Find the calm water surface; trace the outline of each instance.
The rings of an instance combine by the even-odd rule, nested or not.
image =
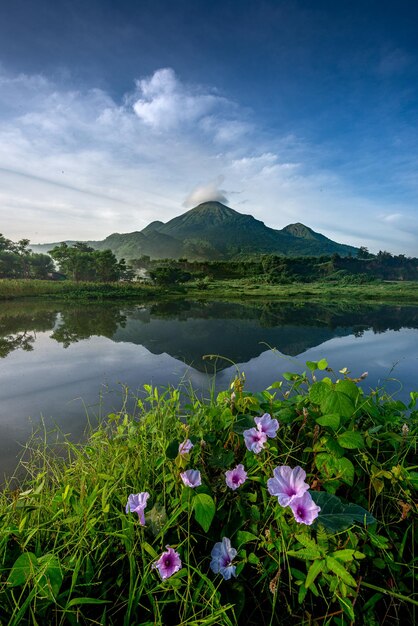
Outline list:
[[[418,390],[418,306],[364,306],[331,303],[324,305],[269,302],[251,306],[238,304],[181,302],[146,305],[127,303],[85,304],[36,302],[2,303],[0,311],[0,476],[13,471],[19,451],[42,416],[49,427],[55,424],[76,440],[82,436],[88,414],[91,419],[120,408],[124,385],[139,395],[145,383],[162,386],[191,382],[196,389],[207,395],[216,369],[216,387],[221,390],[228,387],[238,368],[246,373],[247,389],[255,391],[266,388],[286,371],[303,371],[306,361],[326,357],[331,367],[337,370],[347,366],[355,377],[367,370],[369,375],[364,384],[365,388],[383,387],[397,398],[406,401],[411,390]],[[203,355],[220,355],[209,360]]]

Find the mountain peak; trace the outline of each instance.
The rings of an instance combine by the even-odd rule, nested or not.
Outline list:
[[[184,216],[198,217],[200,219],[209,219],[212,224],[218,223],[223,221],[226,219],[235,218],[241,215],[240,213],[234,210],[218,201],[207,201],[196,206],[184,214]]]
[[[290,224],[283,228],[282,231],[296,237],[304,239],[317,239],[317,233],[310,228],[299,222],[292,224]]]

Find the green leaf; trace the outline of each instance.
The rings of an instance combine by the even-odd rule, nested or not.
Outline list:
[[[316,422],[320,425],[326,427],[328,427],[335,431],[339,428],[340,422],[340,416],[337,414],[328,414],[320,417],[316,419]]]
[[[244,430],[248,429],[255,426],[254,420],[255,419],[250,416],[246,415],[241,415],[235,422],[233,426],[233,432],[237,433],[238,434],[242,434]]]
[[[38,560],[35,554],[28,552],[21,554],[15,562],[10,572],[7,582],[12,587],[23,585],[31,578],[33,577],[36,571],[38,563]]]
[[[38,564],[42,567],[43,573],[39,580],[37,582],[37,586],[41,596],[49,598],[53,600],[56,598],[60,590],[63,580],[63,575],[59,559],[54,554],[47,554],[38,558]]]
[[[359,559],[365,558],[365,555],[353,549],[342,549],[335,552],[331,555],[332,557],[342,561],[345,562],[351,562],[354,558]]]
[[[344,457],[336,459],[335,465],[337,472],[337,477],[350,486],[352,486],[354,482],[355,471],[353,463],[348,459]]]
[[[355,580],[339,561],[334,558],[330,556],[326,556],[326,564],[329,570],[330,570],[335,574],[346,584],[350,586],[355,588],[357,584]]]
[[[178,456],[178,451],[180,443],[178,440],[174,440],[169,443],[169,444],[166,449],[166,455],[168,459],[173,460]]]
[[[318,470],[322,472],[328,479],[333,477],[341,480],[352,487],[354,480],[354,466],[350,460],[344,457],[339,458],[327,453],[318,453],[315,458],[315,464]]]
[[[322,555],[319,549],[303,548],[299,550],[288,550],[287,555],[295,557],[305,561],[310,560],[321,559]]]
[[[154,559],[157,559],[158,555],[154,548],[147,542],[143,541],[141,544],[142,548]]]
[[[344,454],[344,450],[337,442],[334,437],[329,435],[324,441],[324,444],[328,451],[338,458],[343,456]]]
[[[258,537],[252,533],[245,531],[238,531],[236,538],[236,541],[238,548],[252,541],[258,541]]]
[[[316,542],[310,537],[306,534],[305,534],[300,533],[295,535],[295,539],[304,546],[304,547],[315,551],[318,550],[318,546]]]
[[[196,520],[205,532],[208,532],[216,511],[216,506],[214,501],[212,497],[203,493],[199,493],[194,496],[193,501],[193,506],[195,518]]]
[[[355,621],[355,615],[353,606],[351,601],[346,597],[343,598],[339,596],[337,596],[340,605],[345,614],[347,615],[351,623]]]
[[[326,399],[333,391],[330,385],[322,381],[320,382],[316,382],[310,387],[309,392],[309,397],[311,401],[315,404],[321,405]]]
[[[305,586],[308,590],[310,586],[314,582],[317,577],[325,568],[326,563],[323,559],[321,560],[315,560],[311,565],[308,571],[307,576],[305,582]]]
[[[344,393],[339,392],[331,389],[327,396],[320,403],[321,410],[323,414],[337,414],[344,418],[348,418],[352,416],[355,408],[354,404],[351,398]]]
[[[209,465],[215,468],[222,469],[227,469],[233,464],[234,460],[234,452],[231,450],[227,450],[222,446],[214,446],[212,449],[211,454],[208,460]]]
[[[317,505],[321,507],[317,520],[321,524],[333,532],[338,532],[346,529],[354,524],[357,524],[362,526],[372,524],[376,521],[370,513],[360,506],[351,503],[345,504],[335,495],[325,492],[310,491],[312,498]]]
[[[308,370],[315,371],[318,367],[318,363],[316,362],[310,361],[306,361],[306,366],[310,369]]]
[[[109,603],[113,601],[109,600],[104,600],[88,597],[76,597],[78,598],[73,598],[66,606],[67,609],[77,605],[85,605],[89,604],[94,605],[99,605]]]
[[[328,367],[328,363],[326,359],[322,359],[317,363],[319,371],[320,370],[324,370]]]
[[[337,440],[340,446],[347,449],[355,449],[364,448],[365,444],[362,434],[357,431],[346,431],[337,437]]]
[[[341,380],[336,383],[335,387],[335,391],[340,392],[338,393],[343,393],[353,400],[355,402],[357,401],[358,397],[361,393],[360,389],[354,382],[347,380]]]

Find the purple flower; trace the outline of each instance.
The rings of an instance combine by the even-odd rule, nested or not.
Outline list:
[[[263,432],[254,427],[244,431],[243,434],[245,442],[247,449],[257,454],[263,449],[264,445],[267,440],[267,435]]]
[[[182,565],[180,557],[178,553],[172,548],[166,545],[167,551],[163,552],[159,559],[152,565],[152,569],[158,569],[160,575],[163,580],[168,578],[181,569]]]
[[[215,574],[220,573],[225,580],[229,580],[232,576],[236,577],[236,566],[232,565],[232,561],[237,554],[237,550],[231,547],[230,538],[224,537],[221,542],[216,543],[211,553],[212,560],[210,564],[211,569]]]
[[[301,498],[305,492],[309,489],[309,485],[305,481],[306,473],[299,465],[292,469],[288,466],[281,466],[274,469],[274,477],[269,479],[267,482],[267,487],[270,494],[278,497],[278,501],[281,506],[286,507],[296,498]]]
[[[180,474],[184,485],[189,487],[194,488],[201,485],[201,478],[200,471],[191,469]]]
[[[264,433],[267,437],[274,438],[276,434],[279,427],[279,423],[276,419],[272,419],[268,413],[265,413],[263,416],[254,418],[258,430]]]
[[[187,439],[179,445],[178,453],[181,455],[183,455],[189,453],[194,446],[190,440],[191,439]]]
[[[245,482],[247,478],[247,474],[242,464],[239,464],[233,469],[225,472],[227,486],[234,490],[235,490]]]
[[[315,519],[316,519],[321,508],[315,504],[309,492],[305,492],[301,497],[295,499],[290,503],[290,507],[294,515],[295,519],[298,523],[302,523],[307,525],[311,525]]]
[[[129,494],[128,501],[126,507],[126,513],[130,512],[134,512],[138,513],[139,519],[141,525],[145,525],[145,520],[144,509],[146,508],[148,499],[150,494],[147,492],[142,492],[137,494]]]

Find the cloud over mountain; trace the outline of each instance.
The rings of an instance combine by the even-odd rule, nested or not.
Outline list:
[[[206,184],[200,185],[194,188],[186,198],[183,203],[183,207],[190,208],[205,202],[212,201],[217,201],[223,203],[227,203],[228,201],[227,192],[219,187],[224,183],[224,176],[220,175],[215,179]]]

